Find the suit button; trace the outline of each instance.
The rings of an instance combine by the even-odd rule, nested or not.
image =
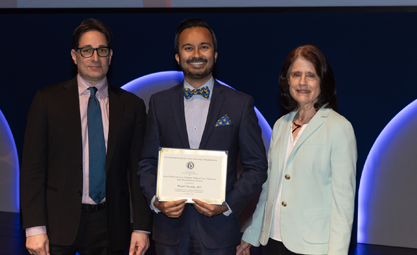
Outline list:
[[[285,208],[287,206],[287,202],[286,201],[282,201],[282,204]]]
[[[291,178],[289,174],[286,174],[285,177],[288,181],[290,178]]]
[[[80,191],[78,191],[79,196],[83,195],[82,194],[82,192]]]
[[[81,171],[83,168],[81,164],[80,167]]]

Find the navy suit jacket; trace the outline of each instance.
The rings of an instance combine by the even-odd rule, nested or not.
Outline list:
[[[200,144],[200,149],[213,150],[228,150],[227,180],[226,187],[226,201],[233,213],[228,217],[221,214],[210,218],[197,213],[193,205],[186,205],[182,215],[177,219],[169,218],[162,213],[154,214],[153,239],[158,242],[169,245],[174,245],[179,243],[184,232],[189,214],[195,213],[197,228],[203,243],[208,248],[213,249],[236,245],[240,242],[240,228],[239,217],[240,213],[252,196],[259,191],[267,176],[267,164],[264,145],[261,136],[261,130],[258,124],[258,120],[254,110],[253,98],[245,94],[222,85],[215,81],[205,127]],[[150,99],[146,133],[138,173],[142,190],[149,205],[156,192],[157,163],[159,147],[190,148],[188,139],[184,109],[183,82],[167,90],[154,94]],[[216,122],[227,113],[232,125],[215,127]],[[236,169],[239,154],[244,170],[238,180]]]
[[[83,172],[82,163],[82,139],[77,78],[65,82],[38,90],[29,112],[24,144],[21,171],[21,201],[23,228],[38,226],[46,226],[49,239],[51,244],[69,246],[75,241],[80,221],[81,212]],[[132,94],[109,84],[108,88],[109,102],[109,129],[106,162],[106,197],[107,227],[109,235],[109,240],[112,250],[122,250],[130,244],[130,210],[129,185],[131,192],[134,212],[133,217],[133,229],[150,231],[151,223],[148,207],[141,191],[136,173],[143,141],[146,122],[146,112],[143,100]]]

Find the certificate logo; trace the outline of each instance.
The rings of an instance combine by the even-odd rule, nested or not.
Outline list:
[[[186,165],[188,169],[193,169],[194,167],[194,163],[192,162],[188,162]]]

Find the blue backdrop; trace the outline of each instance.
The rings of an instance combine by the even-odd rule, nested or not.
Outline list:
[[[352,123],[356,133],[358,148],[358,182],[367,155],[375,140],[384,127],[398,112],[415,99],[417,94],[416,77],[416,46],[417,12],[363,12],[360,8],[353,12],[342,12],[338,10],[316,9],[312,12],[287,12],[283,9],[271,10],[261,9],[257,10],[209,9],[210,13],[188,10],[149,11],[141,9],[136,14],[134,10],[116,10],[90,11],[86,10],[52,11],[39,10],[14,11],[0,10],[0,50],[0,74],[1,79],[0,108],[8,121],[16,141],[19,159],[21,155],[27,112],[37,89],[73,78],[76,70],[70,56],[72,32],[85,18],[95,17],[111,27],[114,37],[113,49],[114,55],[109,75],[110,81],[119,87],[138,77],[159,71],[178,70],[174,57],[174,34],[177,26],[184,18],[197,17],[206,20],[215,32],[218,39],[218,59],[214,76],[237,89],[253,96],[257,107],[271,125],[286,112],[278,105],[278,75],[286,57],[297,45],[314,44],[324,51],[335,73],[340,107],[338,111]]]

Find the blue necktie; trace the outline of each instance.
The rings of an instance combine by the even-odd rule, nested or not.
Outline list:
[[[88,90],[90,90],[90,95],[88,103],[87,114],[88,135],[89,147],[89,196],[98,204],[102,201],[105,196],[106,176],[106,153],[102,119],[100,105],[98,100],[95,95],[97,91],[97,87],[89,87]]]
[[[190,99],[193,95],[200,95],[204,97],[205,98],[209,98],[210,93],[210,89],[206,86],[202,87],[204,88],[197,89],[193,89],[185,88],[183,90],[184,96],[186,99]]]

